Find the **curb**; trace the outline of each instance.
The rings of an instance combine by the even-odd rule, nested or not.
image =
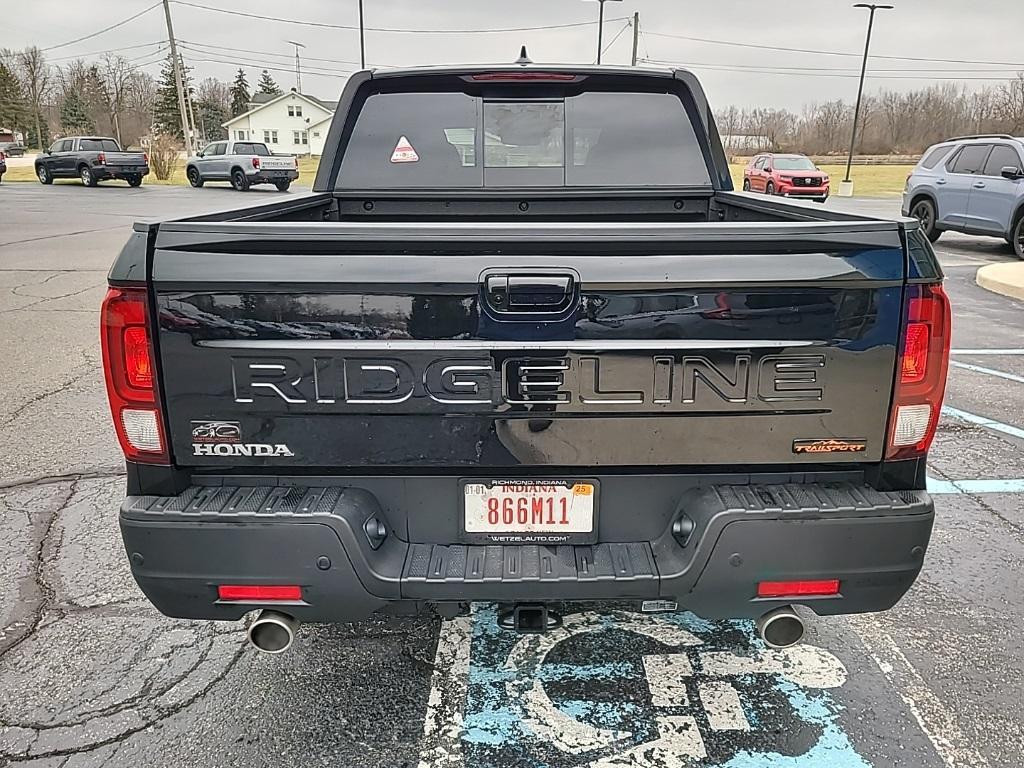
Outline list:
[[[1011,262],[986,265],[978,270],[976,276],[976,281],[979,286],[993,292],[1019,300],[1024,301],[1024,262]]]

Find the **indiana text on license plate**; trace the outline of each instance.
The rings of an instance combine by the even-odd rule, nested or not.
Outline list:
[[[589,534],[594,530],[595,487],[592,483],[556,481],[494,481],[486,483],[467,483],[464,487],[465,511],[465,529],[468,534],[528,533]]]

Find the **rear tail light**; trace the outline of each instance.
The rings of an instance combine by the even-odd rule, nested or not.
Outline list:
[[[940,284],[928,285],[914,285],[908,287],[899,364],[891,417],[891,429],[887,454],[888,459],[916,458],[925,455],[933,440],[939,419],[946,382],[950,345],[950,304]]]
[[[769,581],[759,582],[756,595],[760,598],[779,598],[821,596],[833,596],[839,594],[840,581],[836,579],[823,580]]]
[[[302,601],[301,587],[296,585],[218,585],[218,596],[220,600],[229,601],[248,601],[252,602],[277,601]]]
[[[253,168],[258,170],[260,167],[260,160],[258,156],[256,156],[252,158],[252,162]]]
[[[0,151],[0,160],[5,160],[6,158],[6,156],[4,152],[2,151]]]
[[[149,160],[148,153],[143,153],[144,163],[144,164],[148,166],[149,162]]]
[[[97,157],[96,164],[102,165],[106,165],[106,157],[104,152],[100,152]]]
[[[108,291],[101,310],[101,343],[107,392],[116,433],[126,459],[149,463],[169,463],[164,430],[157,401],[152,360],[152,350],[145,289],[111,287]]]

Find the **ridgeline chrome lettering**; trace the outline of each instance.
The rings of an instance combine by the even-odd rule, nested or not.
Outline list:
[[[805,404],[823,400],[826,357],[819,354],[761,355],[709,356],[607,352],[601,355],[461,357],[434,358],[432,353],[406,353],[403,358],[355,356],[263,357],[236,356],[231,358],[232,399],[239,404],[274,403],[344,411],[345,407],[380,406],[377,410],[413,411],[436,406],[463,406],[459,410],[483,410],[505,405],[547,406],[583,410],[624,410],[658,411],[715,409],[724,405]]]

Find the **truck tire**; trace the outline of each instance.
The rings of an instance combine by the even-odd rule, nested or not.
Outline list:
[[[775,187],[773,182],[769,181],[766,186],[765,193],[770,196],[775,195]]]
[[[244,172],[240,169],[237,169],[232,172],[231,181],[232,186],[235,190],[243,192],[248,190],[250,185]]]
[[[921,197],[913,202],[910,209],[910,215],[918,220],[922,231],[930,242],[935,242],[941,235],[941,231],[937,227],[937,217],[934,203],[928,197]]]
[[[40,182],[45,185],[49,185],[53,183],[53,178],[48,169],[44,164],[39,164],[36,169],[36,175]]]
[[[291,182],[290,180],[276,181],[275,184],[276,188],[281,192],[287,192],[290,187]]]
[[[140,175],[127,176],[126,180],[130,187],[140,187],[143,182],[143,177]]]
[[[98,182],[94,175],[92,173],[90,168],[86,165],[79,166],[79,176],[82,182],[83,186],[90,187],[95,187]]]
[[[201,188],[204,184],[204,180],[196,167],[190,166],[187,170],[186,175],[190,185],[194,188]]]

